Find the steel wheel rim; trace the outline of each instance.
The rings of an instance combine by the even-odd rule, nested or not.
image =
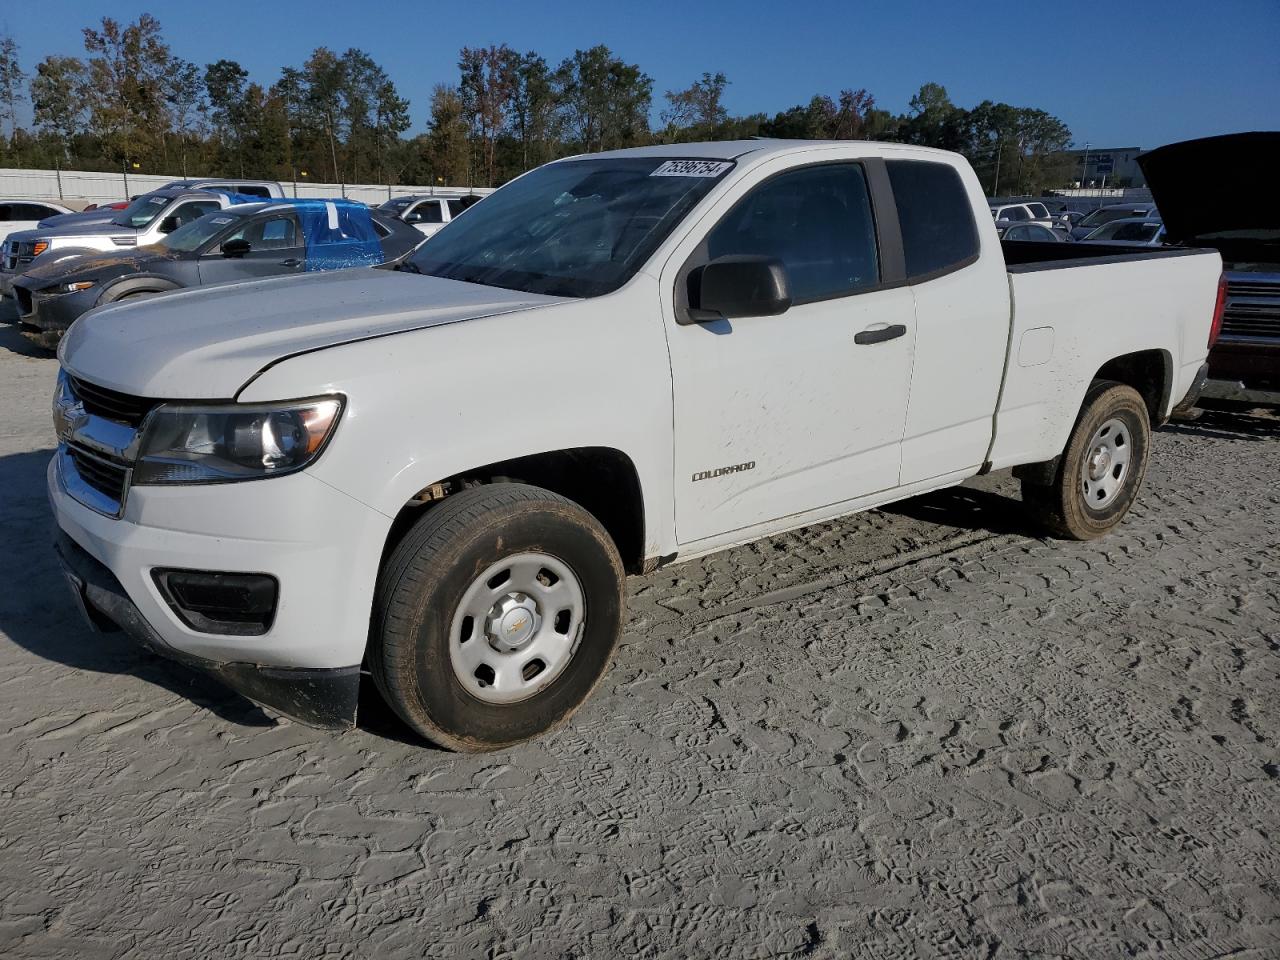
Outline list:
[[[471,582],[454,612],[449,637],[450,659],[457,680],[471,695],[484,702],[498,704],[514,703],[530,698],[556,681],[574,657],[581,638],[585,616],[585,601],[581,583],[570,567],[555,557],[538,553],[519,553],[490,565]]]
[[[1111,418],[1097,428],[1085,449],[1082,477],[1082,494],[1086,507],[1095,511],[1104,509],[1114,502],[1128,479],[1132,456],[1132,435],[1127,425],[1120,418]]]

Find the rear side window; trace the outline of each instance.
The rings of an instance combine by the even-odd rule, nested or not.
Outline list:
[[[1049,211],[1043,204],[1033,203],[1028,205],[1028,208],[1036,219],[1044,219],[1049,218]]]
[[[727,255],[762,255],[778,258],[786,267],[795,303],[799,304],[853,293],[879,283],[878,255],[868,187],[860,164],[826,164],[785,172],[754,189],[712,230],[707,239],[707,253],[712,260]]]
[[[957,170],[949,165],[926,161],[888,160],[886,164],[895,199],[904,248],[906,271],[910,281],[960,268],[977,258],[979,241],[970,200]]]
[[[265,199],[270,199],[271,195],[269,189],[264,186],[258,185],[237,185],[236,192],[242,195],[258,197]]]

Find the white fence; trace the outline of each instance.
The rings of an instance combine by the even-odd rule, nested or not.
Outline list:
[[[70,201],[72,205],[118,201],[157,189],[174,180],[183,179],[179,174],[167,176],[101,172],[43,170],[0,168],[0,198],[25,198]],[[443,196],[458,196],[472,193],[482,195],[492,192],[492,188],[445,186],[346,184],[317,183],[306,180],[281,183],[287,196],[326,198],[342,196],[368,203],[379,203],[396,196],[415,194],[433,194]]]

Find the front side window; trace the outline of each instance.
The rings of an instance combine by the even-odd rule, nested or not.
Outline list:
[[[979,249],[979,239],[969,196],[957,170],[949,165],[930,161],[888,160],[886,165],[895,200],[902,237],[908,279],[915,280],[957,269],[976,259]]]
[[[179,227],[192,222],[208,214],[222,209],[216,201],[195,201],[179,205],[170,216]]]
[[[794,303],[804,303],[853,293],[880,283],[875,228],[866,181],[861,164],[826,164],[792,171],[779,175],[752,190],[711,232],[705,244],[709,259],[732,255],[768,256],[781,260],[787,271]]]
[[[219,215],[215,214],[197,219],[180,227],[160,240],[160,246],[177,252],[192,253],[226,230],[240,218],[227,214]]]
[[[677,224],[733,167],[732,161],[654,157],[623,157],[561,161],[546,165],[501,188],[423,246],[402,268],[428,275],[536,293],[573,297],[591,297],[613,292],[632,277]]]
[[[1028,235],[1028,228],[1021,226],[1015,226],[1007,229],[1005,233],[1005,238],[1011,240],[1026,240],[1031,238]]]

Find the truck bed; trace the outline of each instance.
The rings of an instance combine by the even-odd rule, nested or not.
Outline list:
[[[1165,388],[1151,419],[1158,422],[1186,394],[1207,354],[1207,343],[1222,264],[1217,251],[1170,248],[1100,246],[1084,243],[1022,242],[1002,243],[1006,258],[1011,302],[1010,334],[1006,374],[1000,397],[990,461],[993,468],[1051,460],[1062,451],[1091,379],[1117,358],[1132,357],[1155,370]]]
[[[1085,242],[1013,241],[1002,240],[1001,245],[1008,271],[1014,273],[1082,266],[1088,264],[1122,262],[1201,254],[1206,251],[1187,248],[1169,248],[1133,245],[1093,244]]]

